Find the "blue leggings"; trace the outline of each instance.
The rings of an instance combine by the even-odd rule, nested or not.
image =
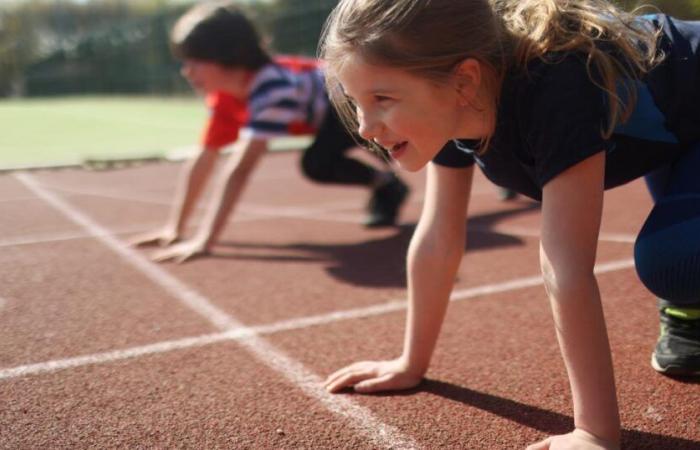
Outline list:
[[[680,157],[677,161],[649,174],[644,178],[655,203],[638,236],[635,245],[635,265],[640,279],[652,293],[672,303],[682,305],[700,303],[700,142]]]

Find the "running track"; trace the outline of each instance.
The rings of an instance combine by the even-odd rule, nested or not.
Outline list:
[[[426,381],[415,390],[388,396],[326,395],[319,383],[328,373],[355,360],[396,356],[400,350],[405,310],[405,249],[421,207],[423,173],[408,176],[413,192],[398,229],[366,230],[359,226],[366,195],[361,189],[313,186],[298,174],[295,153],[280,153],[265,158],[214,255],[181,265],[150,263],[147,251],[126,248],[124,238],[159,225],[166,215],[179,167],[175,164],[146,165],[115,171],[92,172],[73,169],[3,174],[0,183],[0,448],[137,448],[364,449],[393,448],[518,449],[548,434],[566,432],[572,424],[568,387],[537,265],[539,209],[527,200],[498,203],[493,186],[478,175],[470,213],[469,241],[439,344]],[[658,325],[653,298],[638,282],[630,259],[633,238],[651,204],[641,183],[634,183],[607,193],[597,268],[613,351],[623,424],[624,449],[700,449],[700,385],[695,381],[669,379],[655,373],[648,364]]]

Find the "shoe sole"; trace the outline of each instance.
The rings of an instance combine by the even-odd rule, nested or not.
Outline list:
[[[651,357],[651,365],[653,369],[660,373],[667,375],[678,376],[696,376],[700,375],[700,369],[696,370],[689,370],[683,367],[674,365],[670,365],[663,367],[658,363],[655,352]]]

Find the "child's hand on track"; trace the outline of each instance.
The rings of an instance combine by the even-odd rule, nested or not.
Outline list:
[[[619,450],[619,444],[608,442],[595,436],[592,434],[580,429],[575,429],[573,432],[562,435],[552,436],[540,442],[528,446],[526,450]]]
[[[410,371],[405,362],[401,359],[385,361],[368,361],[358,362],[343,368],[330,375],[324,382],[324,386],[328,392],[335,393],[347,387],[353,387],[356,392],[363,393],[370,393],[382,391],[409,389],[418,385],[422,379],[422,374],[417,374]]]
[[[165,249],[155,252],[151,255],[151,259],[157,262],[172,260],[177,263],[181,263],[187,260],[200,255],[206,254],[208,251],[205,244],[199,240],[195,239],[191,239],[171,246]]]
[[[178,233],[168,228],[163,228],[158,230],[153,231],[132,237],[128,240],[128,244],[135,247],[144,246],[151,246],[155,245],[162,246],[168,246],[180,239]]]

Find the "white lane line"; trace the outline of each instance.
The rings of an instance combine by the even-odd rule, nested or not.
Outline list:
[[[316,204],[312,207],[292,207],[259,205],[242,202],[238,207],[238,213],[228,221],[237,223],[255,221],[283,217],[323,220],[327,220],[315,216],[331,214],[340,211],[357,208],[357,201],[344,201],[340,202],[328,202],[320,204]],[[170,206],[171,198],[166,199],[161,196],[136,195],[117,193],[106,191],[86,191],[74,188],[48,185],[40,185],[44,188],[73,195],[97,197],[118,200],[130,201],[165,206]],[[330,220],[354,223],[361,222],[362,219],[358,216],[348,220],[337,219],[331,216]],[[206,206],[201,204],[195,209],[204,210]],[[246,218],[240,214],[248,215]]]
[[[93,238],[94,235],[78,231],[70,232],[39,233],[22,237],[0,239],[0,247],[6,247],[37,244],[80,239]],[[539,237],[539,230],[518,227],[502,226],[491,227],[469,227],[470,232],[489,234],[504,234],[516,237]],[[331,221],[342,223],[359,224],[365,219],[361,214],[339,213],[325,214],[321,211],[315,218],[311,215],[302,218],[308,220]],[[605,242],[634,243],[637,237],[633,234],[615,233],[601,233],[599,240]],[[120,235],[145,232],[155,228],[160,224],[145,224],[140,226],[126,227],[110,231],[111,235]],[[242,218],[234,221],[239,222],[252,221],[260,218]],[[289,214],[288,217],[301,217]]]
[[[87,232],[90,236],[94,237],[120,256],[132,266],[143,273],[184,304],[198,313],[220,329],[236,328],[242,326],[199,294],[182,283],[167,272],[154,264],[137,252],[124,244],[116,238],[106,229],[56,195],[42,188],[34,177],[26,173],[17,173],[13,175],[37,195]]]
[[[71,195],[97,197],[119,200],[139,202],[167,206],[171,205],[172,201],[172,196],[165,197],[164,195],[150,195],[138,193],[125,193],[112,191],[96,190],[88,190],[70,187],[42,183],[40,186],[45,189],[66,193]],[[331,211],[339,209],[346,209],[356,205],[355,201],[330,202],[322,203],[320,207],[317,207],[318,203],[314,204],[315,208],[293,207],[267,206],[262,205],[258,206],[241,202],[240,207],[252,212],[260,212],[266,214],[273,214],[279,210],[301,213],[306,213],[317,210],[324,211]]]
[[[35,201],[37,200],[35,196],[17,196],[19,197],[14,197],[10,198],[0,199],[0,203],[15,203],[22,202]]]
[[[470,227],[469,229],[473,231],[482,232],[501,233],[514,236],[533,237],[539,238],[540,234],[540,230],[536,228],[521,227],[508,225],[497,225],[490,227]],[[600,232],[599,237],[599,241],[626,243],[634,243],[636,240],[636,234],[601,232]]]
[[[207,345],[224,341],[245,339],[254,336],[268,335],[282,332],[302,329],[354,319],[371,317],[404,310],[407,306],[407,298],[370,306],[281,321],[271,324],[250,327],[194,337],[168,341],[126,349],[19,366],[0,370],[0,380],[94,364],[98,364],[153,354],[158,354],[176,350]],[[517,290],[542,285],[542,277],[538,275],[513,279],[502,283],[497,283],[458,290],[451,294],[450,301],[455,302],[491,294]],[[598,264],[594,270],[598,274],[613,272],[635,267],[632,259],[627,259]]]
[[[297,361],[291,358],[258,336],[252,335],[246,339],[240,341],[241,345],[247,349],[251,355],[286,378],[306,394],[320,402],[329,410],[348,420],[349,425],[377,445],[390,448],[418,448],[417,444],[412,438],[405,436],[397,429],[380,421],[372,412],[346,397],[329,394],[323,387],[321,378]],[[126,261],[187,306],[221,330],[237,330],[248,329],[241,322],[216,307],[205,297],[183,283],[169,273],[125,245],[110,235],[107,230],[77,209],[49,191],[42,189],[33,177],[25,173],[19,173],[14,176],[37,195],[94,236]]]
[[[37,244],[62,241],[94,238],[94,235],[86,233],[82,231],[67,231],[63,232],[38,233],[22,237],[0,239],[0,247],[5,247]],[[128,234],[144,232],[157,226],[154,224],[128,227],[108,231],[110,235],[117,235]]]
[[[175,350],[201,346],[230,339],[226,332],[195,337],[161,342],[153,344],[125,349],[75,357],[55,360],[39,363],[23,365],[0,370],[0,379],[7,379],[42,373],[51,372],[70,368],[116,361],[148,355],[169,352]]]

